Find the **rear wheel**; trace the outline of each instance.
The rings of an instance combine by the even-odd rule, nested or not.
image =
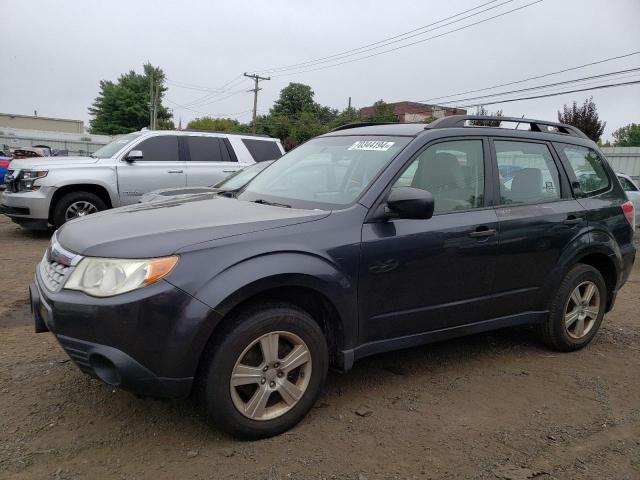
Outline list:
[[[75,218],[80,218],[106,209],[108,207],[103,200],[93,193],[81,191],[76,192],[71,192],[64,195],[58,200],[54,208],[53,217],[54,227],[59,228],[66,222]]]
[[[201,400],[212,423],[222,430],[240,438],[251,439],[263,438],[279,434],[291,428],[303,418],[315,402],[326,377],[328,366],[328,353],[325,338],[317,323],[305,312],[290,304],[271,303],[257,306],[239,313],[232,321],[233,327],[227,328],[216,342],[210,344],[201,376]]]
[[[582,348],[592,341],[602,322],[605,310],[607,294],[606,285],[602,276],[598,270],[588,265],[579,264],[570,271],[562,282],[552,303],[549,316],[546,322],[539,327],[540,334],[543,341],[552,348],[562,351],[570,351]]]

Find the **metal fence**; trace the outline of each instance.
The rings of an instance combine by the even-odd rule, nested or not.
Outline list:
[[[93,138],[92,141],[84,141],[60,139],[55,140],[44,138],[36,138],[23,136],[7,135],[0,135],[0,144],[6,144],[14,149],[22,147],[32,147],[36,145],[45,145],[55,150],[67,150],[70,155],[88,156],[89,155],[108,143],[107,141],[97,141]]]
[[[602,147],[601,149],[612,167],[615,171],[627,174],[636,180],[640,180],[640,147]]]

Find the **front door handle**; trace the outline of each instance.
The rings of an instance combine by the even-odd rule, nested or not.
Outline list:
[[[239,170],[223,170],[224,173],[232,173],[237,171]]]
[[[475,238],[480,238],[492,236],[496,234],[496,229],[491,229],[487,227],[481,227],[483,226],[479,227],[474,231],[470,233],[469,234],[470,237]]]
[[[566,225],[575,225],[581,222],[582,220],[582,218],[578,216],[574,215],[570,215],[562,222]]]
[[[183,170],[168,170],[167,173],[174,174],[184,173],[183,172]]]

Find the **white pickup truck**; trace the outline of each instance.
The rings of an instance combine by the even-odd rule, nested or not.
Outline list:
[[[23,227],[33,229],[47,229],[50,223],[57,228],[70,219],[87,215],[99,211],[138,202],[142,195],[155,189],[194,186],[208,186],[216,183],[232,173],[254,163],[279,158],[284,152],[279,140],[265,136],[238,134],[188,131],[153,131],[143,130],[122,136],[97,151],[90,157],[43,157],[15,160],[11,162],[6,178],[6,189],[2,198],[1,212]]]

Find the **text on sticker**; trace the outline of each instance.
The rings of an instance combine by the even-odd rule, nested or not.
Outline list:
[[[379,141],[370,140],[366,141],[357,141],[350,146],[347,150],[355,150],[378,151],[385,151],[389,149],[396,142]]]

